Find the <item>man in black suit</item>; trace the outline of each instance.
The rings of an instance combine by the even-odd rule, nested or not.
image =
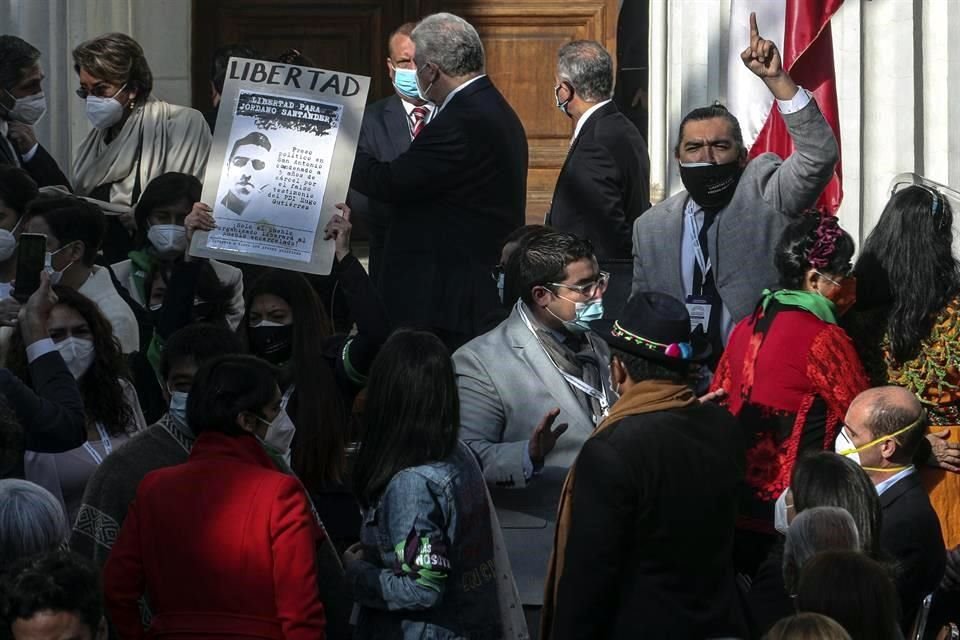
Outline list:
[[[477,334],[484,317],[499,305],[496,286],[489,273],[509,232],[523,224],[526,193],[527,145],[524,129],[517,115],[484,73],[484,50],[476,30],[462,18],[442,12],[423,19],[411,33],[415,46],[415,79],[421,98],[437,106],[434,118],[413,141],[408,150],[389,163],[381,161],[361,147],[358,151],[351,184],[358,192],[396,206],[384,249],[380,288],[393,324],[431,329],[454,349]]]
[[[622,114],[611,99],[613,91],[613,69],[611,57],[601,45],[592,41],[574,41],[563,46],[558,53],[555,93],[556,104],[575,124],[574,136],[564,165],[558,179],[546,222],[555,228],[590,240],[594,247],[598,261],[630,260],[632,248],[631,230],[634,220],[649,207],[649,160],[645,142],[634,124]]]
[[[429,121],[436,109],[419,98],[415,77],[416,69],[414,62],[415,47],[411,35],[416,23],[401,24],[389,37],[387,67],[395,93],[369,106],[365,111],[357,148],[382,162],[390,162],[406,151],[414,138]],[[393,205],[370,198],[351,190],[349,204],[354,214],[360,217],[366,223],[369,233],[369,274],[375,284],[379,284],[385,242],[390,223],[396,213]]]
[[[901,627],[908,633],[923,598],[937,588],[944,574],[946,554],[939,520],[920,481],[912,462],[927,430],[927,416],[916,397],[905,389],[894,386],[871,388],[856,397],[848,409],[842,434],[838,440],[838,452],[856,457],[876,486],[883,511],[880,546],[897,561],[898,568],[895,580],[901,603]]]
[[[10,165],[24,168],[39,186],[62,185],[69,186],[69,182],[53,158],[37,141],[33,126],[46,112],[46,103],[41,84],[45,76],[39,63],[40,51],[22,39],[9,35],[1,35],[0,40],[0,165]]]

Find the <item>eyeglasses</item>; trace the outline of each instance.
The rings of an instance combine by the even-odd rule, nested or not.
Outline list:
[[[235,167],[241,168],[247,165],[248,161],[252,166],[255,171],[261,171],[266,167],[266,162],[262,160],[249,158],[241,156],[235,156],[231,162],[231,164]]]
[[[102,83],[97,83],[90,92],[82,87],[78,88],[75,92],[78,97],[85,100],[90,95],[101,98],[114,98],[120,94],[126,87],[128,83],[124,83],[112,96],[105,95],[110,86]]]
[[[608,272],[600,271],[597,280],[583,285],[573,285],[561,283],[556,283],[550,282],[546,283],[548,286],[559,287],[574,291],[589,298],[595,297],[598,293],[602,294],[608,287],[610,275]]]

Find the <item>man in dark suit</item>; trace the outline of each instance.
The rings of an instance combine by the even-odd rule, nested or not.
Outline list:
[[[524,129],[517,115],[484,73],[484,48],[475,29],[462,18],[444,12],[426,17],[411,33],[415,46],[415,80],[421,97],[437,106],[435,117],[412,142],[409,149],[391,162],[384,162],[359,148],[353,174],[353,187],[367,196],[397,205],[384,249],[381,290],[393,324],[431,329],[454,349],[478,333],[484,317],[498,306],[497,289],[489,274],[506,236],[523,223],[526,193],[527,145]]]
[[[737,487],[745,475],[745,449],[736,420],[716,404],[699,401],[691,386],[691,365],[710,356],[710,344],[691,335],[689,315],[682,302],[662,293],[640,292],[631,297],[618,320],[597,320],[590,325],[611,349],[610,376],[619,399],[584,444],[567,478],[559,509],[556,539],[546,590],[540,640],[746,637],[739,605],[732,558]]]
[[[592,41],[574,41],[563,46],[558,53],[555,93],[556,104],[575,124],[574,136],[565,162],[558,179],[547,221],[554,228],[588,239],[593,244],[598,261],[630,260],[632,247],[631,231],[633,223],[649,206],[649,160],[645,142],[636,127],[619,110],[611,99],[613,91],[613,66],[610,54],[599,44]]]
[[[20,38],[3,34],[0,38],[0,165],[11,165],[24,168],[39,186],[62,185],[69,186],[69,182],[53,158],[37,141],[33,126],[46,112],[46,102],[41,85],[44,75],[39,61],[40,51]]]
[[[365,111],[357,147],[381,162],[390,162],[406,151],[414,138],[429,121],[435,111],[435,106],[428,104],[419,98],[415,77],[416,69],[414,62],[415,47],[411,36],[416,23],[407,23],[397,28],[389,37],[387,67],[394,88],[395,94],[371,104]],[[369,234],[369,273],[375,284],[379,284],[385,242],[390,223],[395,214],[395,206],[370,198],[351,190],[349,203],[353,212],[366,223]]]
[[[918,449],[924,442],[928,424],[926,413],[915,396],[901,387],[887,386],[870,389],[857,396],[851,404],[846,415],[843,433],[838,441],[838,452],[856,456],[876,486],[883,511],[880,546],[897,561],[898,568],[895,580],[901,603],[901,625],[905,633],[909,632],[922,599],[936,589],[944,575],[946,556],[940,523],[912,462]]]

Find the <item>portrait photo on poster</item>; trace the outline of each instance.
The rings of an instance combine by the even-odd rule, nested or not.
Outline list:
[[[329,273],[333,257],[332,243],[323,239],[323,228],[337,212],[335,204],[345,200],[369,83],[369,78],[286,64],[231,58],[204,182],[203,201],[212,208],[216,226],[211,232],[196,234],[189,250],[192,255],[285,268],[312,273]]]

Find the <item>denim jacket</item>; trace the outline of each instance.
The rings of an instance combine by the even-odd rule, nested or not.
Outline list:
[[[497,639],[502,637],[490,510],[482,474],[473,454],[460,443],[444,461],[404,469],[393,477],[378,502],[365,513],[361,537],[366,559],[352,563],[347,567],[347,580],[360,607],[356,638],[451,639]]]

